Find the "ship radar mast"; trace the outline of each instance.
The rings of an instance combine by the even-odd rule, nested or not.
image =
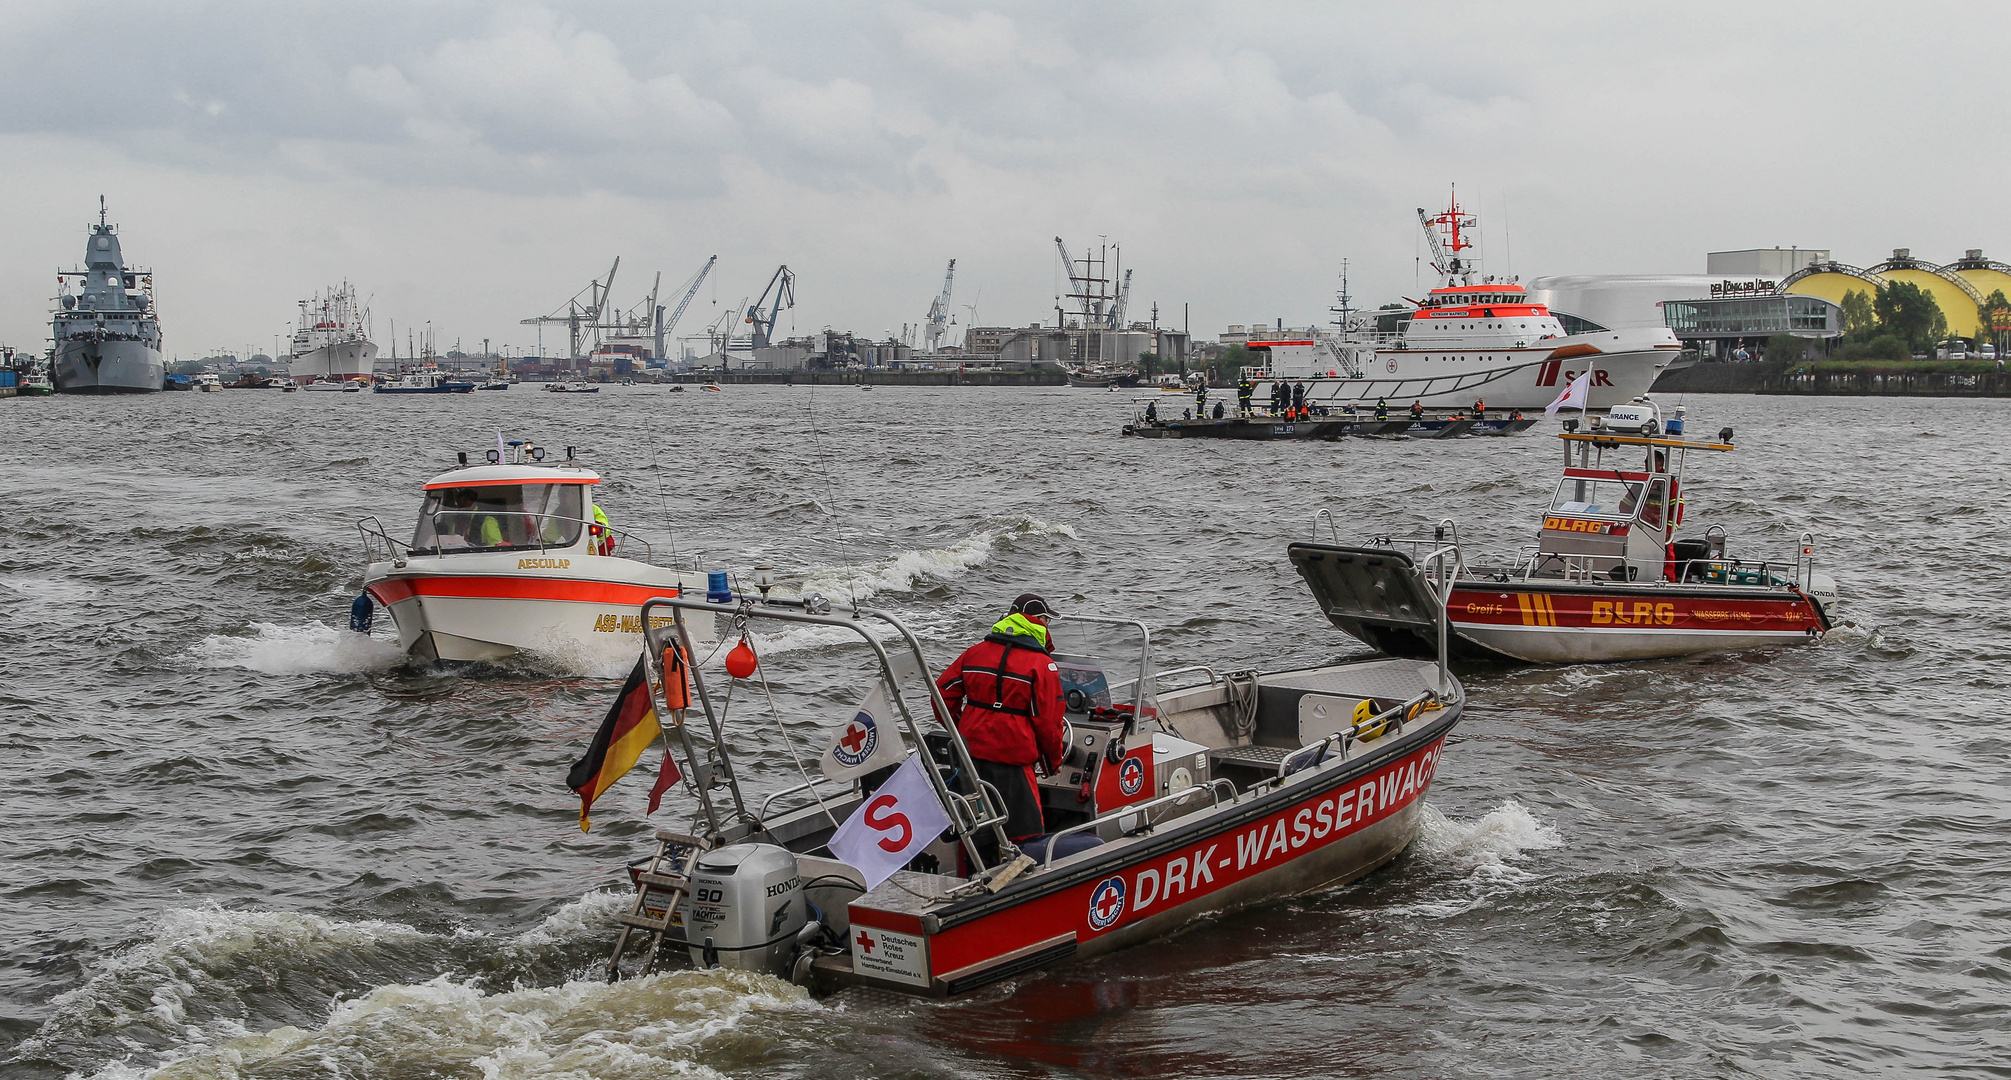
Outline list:
[[[1349,287],[1349,273],[1348,260],[1344,259],[1340,276],[1341,280],[1340,289],[1336,295],[1337,305],[1329,308],[1330,314],[1334,316],[1330,323],[1344,333],[1350,329],[1353,312]]]
[[[1475,271],[1469,260],[1462,257],[1461,252],[1473,246],[1470,233],[1478,228],[1477,217],[1460,210],[1454,185],[1448,209],[1435,216],[1429,216],[1424,208],[1417,208],[1418,217],[1432,251],[1434,268],[1445,280],[1445,286],[1460,284]]]

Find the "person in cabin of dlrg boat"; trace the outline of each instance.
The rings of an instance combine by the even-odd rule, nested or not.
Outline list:
[[[1016,843],[1045,832],[1035,769],[1051,774],[1063,758],[1065,705],[1048,624],[1053,612],[1043,597],[1030,593],[1021,595],[985,638],[965,651],[938,679],[939,690],[975,764],[978,778],[998,789],[1006,811],[1005,834]]]

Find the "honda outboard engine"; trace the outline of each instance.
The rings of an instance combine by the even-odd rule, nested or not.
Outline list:
[[[686,933],[694,966],[757,971],[783,978],[790,976],[796,937],[809,915],[794,854],[778,846],[761,844],[737,844],[701,854],[691,872]]]

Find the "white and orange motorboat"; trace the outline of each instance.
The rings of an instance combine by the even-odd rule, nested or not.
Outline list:
[[[654,854],[630,866],[636,891],[606,971],[612,980],[674,963],[764,971],[827,992],[855,985],[932,998],[959,995],[1036,969],[1159,940],[1204,917],[1340,885],[1396,859],[1417,833],[1446,738],[1462,715],[1463,691],[1442,662],[1379,658],[1282,671],[1153,670],[1150,633],[1140,621],[1061,613],[1053,623],[1072,653],[1056,653],[1067,711],[1066,754],[1039,783],[1046,834],[1009,842],[1001,797],[989,784],[970,784],[975,765],[956,730],[930,718],[949,715],[916,633],[887,612],[843,608],[817,596],[773,600],[763,592],[711,601],[696,594],[645,603],[651,696],[681,770],[660,775],[660,786],[681,779],[689,832],[659,830]],[[772,695],[725,692],[700,666],[674,664],[690,628],[722,617],[751,628],[765,622],[843,630],[869,651],[859,683],[868,704],[827,714],[828,761],[871,772],[816,776],[801,764],[816,748],[791,749],[803,781],[790,787],[758,780],[752,762],[775,759],[772,742],[748,742],[755,726],[726,711],[770,708],[784,740],[812,725],[784,719]],[[768,663],[748,653],[737,677],[766,680]],[[743,782],[770,790],[761,800]]]
[[[488,451],[489,463],[471,466],[463,452],[458,467],[429,479],[411,542],[393,538],[375,516],[358,522],[368,562],[363,592],[352,607],[351,628],[367,632],[375,605],[386,607],[395,621],[400,645],[419,660],[498,661],[525,652],[618,659],[632,654],[642,640],[636,608],[645,600],[705,585],[696,564],[671,567],[641,538],[597,519],[592,491],[601,478],[575,461],[570,447],[563,461],[547,465],[545,449],[518,440]]]
[[[1684,521],[1683,474],[1690,451],[1731,452],[1732,429],[1723,429],[1715,441],[1684,438],[1681,405],[1665,433],[1659,407],[1644,396],[1591,420],[1591,431],[1566,420],[1564,470],[1533,547],[1498,565],[1453,560],[1449,572],[1434,577],[1406,552],[1420,545],[1459,544],[1456,526],[1443,520],[1431,540],[1379,539],[1363,545],[1315,542],[1290,544],[1288,554],[1332,624],[1381,651],[1400,656],[1434,655],[1440,604],[1448,609],[1455,658],[1548,664],[1649,659],[1753,647],[1817,642],[1832,626],[1837,587],[1829,576],[1815,571],[1815,539],[1806,532],[1786,559],[1735,557],[1720,525],[1685,539],[1674,535]]]

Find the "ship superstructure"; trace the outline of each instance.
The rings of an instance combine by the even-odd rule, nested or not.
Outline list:
[[[357,304],[354,287],[345,281],[338,287],[327,290],[313,298],[299,301],[301,311],[299,325],[291,340],[289,374],[295,383],[369,381],[379,347],[368,339],[368,312]]]
[[[91,227],[83,269],[58,273],[58,307],[52,319],[54,389],[58,392],[94,394],[159,392],[163,389],[165,370],[150,271],[128,267],[123,261],[116,225],[109,224],[102,196],[100,222]]]

